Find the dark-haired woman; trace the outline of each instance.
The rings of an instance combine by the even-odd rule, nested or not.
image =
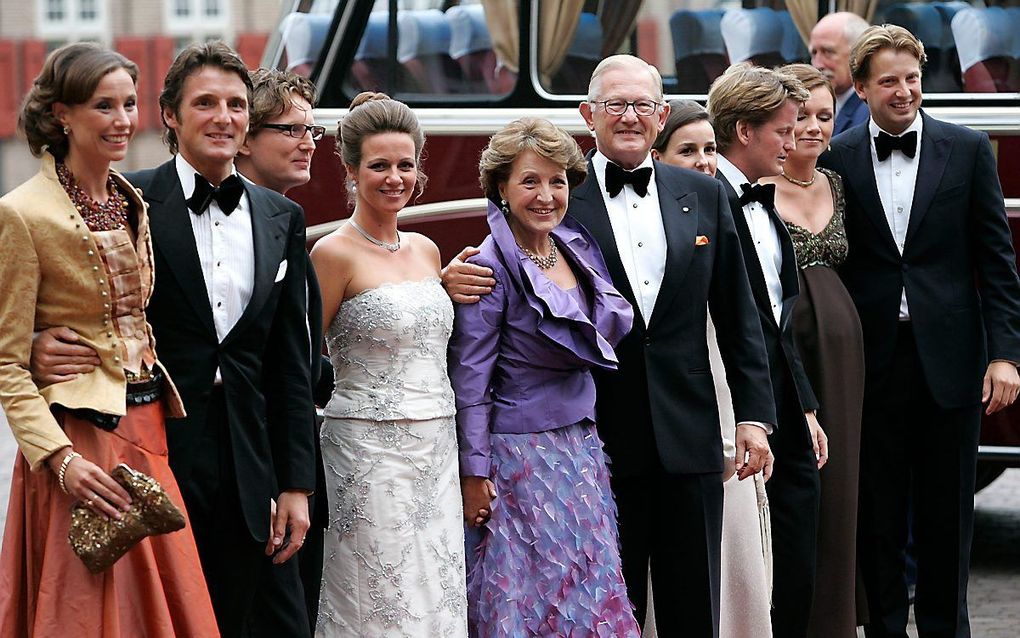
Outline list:
[[[127,492],[107,474],[120,462],[154,477],[183,512],[183,502],[167,461],[164,415],[180,416],[184,407],[157,358],[145,310],[152,288],[152,253],[145,205],[140,194],[109,166],[122,159],[137,125],[136,66],[124,57],[95,45],[80,43],[59,48],[48,57],[25,102],[18,122],[34,155],[42,157],[41,172],[0,199],[0,281],[5,282],[0,307],[0,398],[21,452],[16,460],[0,565],[0,637],[56,637],[219,636],[191,530],[143,539],[104,573],[92,575],[67,543],[71,505],[79,501],[102,516],[118,518],[132,506]],[[91,372],[51,385],[34,383],[28,367],[33,332],[52,326],[67,326],[100,355],[100,364]]]
[[[311,255],[321,285],[327,345],[335,372],[334,393],[324,410],[321,444],[329,501],[329,524],[325,533],[323,579],[316,636],[429,636],[459,638],[467,636],[463,526],[461,520],[454,399],[447,373],[447,344],[453,324],[453,307],[440,282],[440,254],[435,244],[422,235],[397,231],[397,214],[425,184],[419,165],[425,135],[409,107],[382,94],[362,93],[355,100],[339,126],[337,146],[347,174],[347,188],[356,207],[348,223],[318,242]]]

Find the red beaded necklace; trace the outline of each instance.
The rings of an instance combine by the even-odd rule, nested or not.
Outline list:
[[[110,175],[107,181],[107,189],[109,196],[106,202],[101,203],[96,201],[86,194],[65,163],[60,162],[56,164],[56,171],[60,183],[90,230],[94,232],[121,229],[126,227],[128,216],[128,200],[119,189]]]

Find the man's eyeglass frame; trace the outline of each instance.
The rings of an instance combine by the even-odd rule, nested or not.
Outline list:
[[[315,141],[321,140],[324,135],[326,130],[325,126],[313,125],[308,125],[298,123],[294,124],[261,124],[260,129],[272,129],[281,131],[286,135],[293,138],[303,138],[307,132],[311,132],[312,140]]]
[[[654,115],[663,104],[653,100],[643,100],[627,101],[619,99],[603,100],[599,101],[591,100],[589,102],[595,105],[601,105],[607,114],[615,116],[621,116],[625,114],[628,108],[632,108],[637,116],[646,117]],[[623,103],[623,109],[609,107],[610,103]],[[643,108],[639,111],[639,105],[651,105],[648,109]]]

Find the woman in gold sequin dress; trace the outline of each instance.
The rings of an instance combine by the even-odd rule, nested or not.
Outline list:
[[[806,65],[790,65],[782,69],[798,78],[810,92],[810,98],[800,113],[795,131],[797,149],[789,154],[782,175],[762,180],[776,185],[775,206],[790,231],[800,271],[800,296],[793,311],[794,335],[807,374],[820,405],[817,416],[826,429],[831,456],[820,472],[821,492],[816,583],[808,636],[819,638],[855,638],[857,626],[865,620],[863,589],[858,585],[856,562],[856,528],[860,437],[864,381],[863,339],[860,321],[852,301],[837,272],[849,252],[843,223],[844,199],[841,176],[816,166],[817,159],[830,143],[834,117],[834,93],[828,81],[815,69]]]
[[[33,153],[42,158],[41,172],[0,199],[0,326],[0,399],[21,452],[16,459],[0,564],[0,637],[118,638],[219,636],[190,528],[142,540],[105,572],[91,575],[67,543],[71,506],[78,500],[103,516],[118,517],[131,506],[128,494],[107,473],[122,462],[155,478],[183,512],[183,502],[167,461],[164,414],[180,416],[184,407],[156,357],[151,329],[143,314],[153,286],[152,252],[145,206],[139,193],[109,165],[123,159],[137,124],[136,66],[123,56],[89,43],[64,46],[50,54],[25,103],[18,121]],[[36,382],[29,365],[33,333],[54,326],[66,326],[99,355],[92,372]]]

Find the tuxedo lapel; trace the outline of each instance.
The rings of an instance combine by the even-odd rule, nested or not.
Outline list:
[[[144,197],[149,204],[149,222],[154,248],[164,259],[188,302],[204,325],[211,334],[216,334],[208,293],[200,263],[190,218],[190,212],[186,204],[173,159],[158,168]]]
[[[276,282],[276,276],[286,255],[285,247],[288,237],[290,217],[287,211],[278,209],[265,194],[255,187],[245,184],[245,189],[249,197],[253,238],[255,277],[252,296],[241,316],[225,338],[224,343],[244,331],[254,318],[258,316]],[[294,268],[296,264],[287,264],[286,268]]]
[[[855,193],[860,200],[860,209],[864,215],[872,223],[881,239],[894,254],[899,254],[877,188],[874,165],[872,159],[869,127],[861,126],[846,134],[850,136],[846,149],[838,152],[847,154],[843,157],[843,165],[849,169],[843,179],[851,184],[847,191]]]
[[[672,299],[681,287],[681,283],[686,276],[693,255],[698,225],[698,201],[696,193],[682,193],[675,190],[673,182],[660,178],[662,172],[657,166],[656,175],[656,186],[659,198],[659,206],[666,238],[666,258],[664,276],[648,324],[650,330],[662,318]]]
[[[940,183],[948,161],[952,145],[952,139],[943,135],[938,122],[922,114],[924,119],[920,145],[918,171],[905,241],[905,247],[907,246],[929,208]]]
[[[591,163],[589,160],[587,179],[574,190],[568,210],[570,215],[584,226],[595,239],[601,251],[614,286],[631,304],[634,308],[638,308],[635,297],[621,259],[606,207]],[[636,320],[644,322],[639,313],[635,311]]]
[[[723,185],[727,195],[738,236],[753,295],[759,306],[774,320],[771,308],[771,304],[765,284],[764,276],[745,217],[736,192],[734,188],[720,171],[716,176]]]

